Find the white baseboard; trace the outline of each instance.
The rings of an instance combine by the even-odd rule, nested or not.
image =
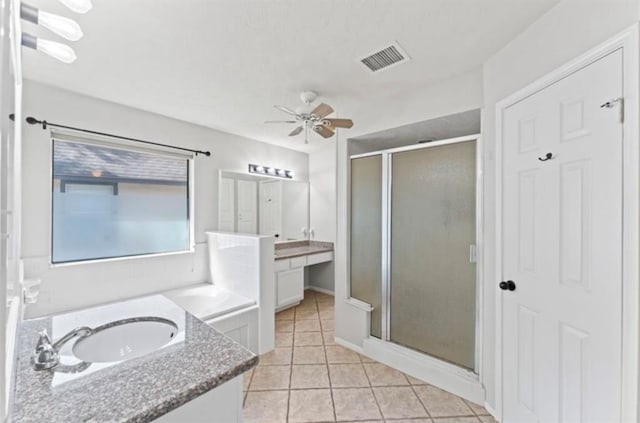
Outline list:
[[[360,347],[345,340],[341,338],[335,337],[334,339],[335,343],[339,345],[352,350],[360,354],[364,354],[364,349]]]
[[[393,343],[370,337],[364,340],[362,354],[412,376],[478,404],[484,404],[485,393],[478,376],[470,371]]]
[[[485,401],[483,405],[489,414],[491,414],[498,422],[497,414],[493,407],[486,402]]]
[[[334,291],[328,290],[326,289],[313,286],[310,285],[310,286],[305,287],[305,290],[309,290],[321,293],[332,296],[334,296]]]

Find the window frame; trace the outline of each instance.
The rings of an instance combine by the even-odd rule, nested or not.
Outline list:
[[[141,147],[133,142],[123,141],[106,136],[95,136],[79,135],[72,131],[52,129],[49,138],[49,202],[48,259],[50,268],[74,266],[86,264],[125,261],[165,256],[184,255],[193,255],[195,251],[195,183],[195,153],[179,152],[168,148],[156,147]],[[162,252],[126,255],[113,257],[95,258],[58,262],[53,262],[53,243],[54,209],[53,205],[54,185],[54,141],[68,142],[92,145],[109,148],[153,154],[161,156],[179,158],[187,161],[187,208],[188,230],[188,248],[181,250]],[[118,195],[118,184],[106,183],[101,185],[112,185],[114,189],[114,195]],[[64,183],[88,183],[84,181],[67,179]],[[62,190],[63,179],[60,183]]]

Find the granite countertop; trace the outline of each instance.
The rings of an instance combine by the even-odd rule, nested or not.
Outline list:
[[[284,259],[319,253],[333,251],[333,243],[329,242],[315,241],[304,240],[300,241],[292,241],[277,243],[275,245],[275,260],[279,260]]]
[[[12,422],[127,422],[135,423],[152,421],[254,367],[258,361],[257,356],[184,310],[162,295],[146,297],[60,315],[24,321],[19,328],[15,386],[10,417]],[[173,340],[160,349],[140,357],[112,363],[93,363],[85,370],[76,374],[45,371],[36,371],[31,367],[30,356],[38,338],[38,331],[46,329],[54,341],[75,327],[84,326],[94,327],[127,317],[157,316],[171,320],[177,324],[178,331]],[[61,363],[66,364],[78,363],[71,351],[72,339],[61,351]]]

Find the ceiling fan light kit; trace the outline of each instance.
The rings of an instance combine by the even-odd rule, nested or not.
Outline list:
[[[333,113],[334,109],[329,105],[325,103],[321,103],[309,112],[307,112],[311,104],[317,99],[318,95],[315,91],[305,91],[300,94],[300,99],[306,105],[295,110],[281,105],[273,105],[276,109],[295,117],[295,120],[279,121],[267,121],[264,123],[299,123],[299,125],[290,132],[287,136],[296,136],[304,131],[305,133],[305,144],[308,143],[308,134],[310,130],[318,134],[324,138],[329,138],[333,136],[337,128],[351,128],[354,122],[350,119],[327,118],[327,116]]]

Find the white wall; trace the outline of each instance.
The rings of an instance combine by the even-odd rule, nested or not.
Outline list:
[[[50,175],[51,145],[48,132],[37,126],[24,125],[23,172],[23,236],[22,253],[25,263],[25,276],[31,278],[43,278],[39,303],[26,309],[29,316],[58,312],[145,294],[207,280],[207,257],[205,231],[218,229],[218,181],[220,169],[245,173],[249,162],[293,170],[297,180],[308,180],[308,154],[263,143],[155,114],[27,81],[24,86],[24,114],[57,123],[197,149],[211,150],[212,157],[198,156],[195,161],[195,219],[196,253],[150,258],[137,258],[107,262],[68,265],[53,268],[49,266],[50,231],[49,226],[51,182]]]
[[[483,91],[484,95],[483,130],[485,173],[485,220],[484,224],[485,238],[484,256],[485,269],[484,273],[485,289],[484,293],[485,311],[484,354],[485,360],[484,382],[487,393],[487,402],[491,407],[495,402],[494,382],[495,363],[491,358],[495,356],[495,285],[502,278],[495,270],[495,163],[494,159],[495,143],[495,108],[497,102],[625,29],[640,20],[640,2],[636,0],[564,0],[544,15],[485,63],[483,71]]]
[[[336,242],[336,141],[327,139],[326,145],[310,153],[309,158],[310,202],[310,226],[314,231],[314,240]],[[328,291],[334,292],[334,261],[309,267],[307,278],[309,285]]]

